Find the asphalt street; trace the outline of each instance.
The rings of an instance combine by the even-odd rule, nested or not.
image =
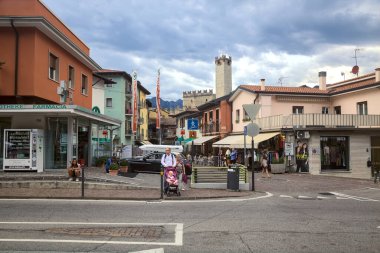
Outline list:
[[[140,201],[48,200],[19,200],[6,199],[0,200],[0,250],[7,252],[32,251],[39,252],[135,252],[152,249],[162,249],[155,252],[380,252],[380,187],[369,184],[345,185],[327,187],[322,184],[320,188],[315,186],[307,191],[296,191],[291,180],[283,179],[282,184],[292,184],[287,188],[267,194],[263,197],[246,199],[183,201]],[[271,188],[270,184],[280,184],[272,179],[262,179],[261,188]]]

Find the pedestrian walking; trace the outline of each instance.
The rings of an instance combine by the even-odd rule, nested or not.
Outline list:
[[[237,160],[237,152],[234,147],[233,149],[232,147],[232,151],[230,155],[230,159],[232,164],[235,164]]]
[[[110,167],[112,163],[112,158],[110,157],[106,160],[105,167],[105,172],[108,173],[109,173]]]
[[[179,183],[178,187],[183,191],[185,191],[185,186],[187,182],[187,176],[185,172],[185,167],[182,160],[180,155],[178,154],[176,157],[176,170]]]
[[[269,175],[268,168],[268,155],[266,151],[264,151],[262,158],[261,164],[262,168],[262,177],[264,177],[264,173],[266,173],[267,177],[270,178],[271,176]]]
[[[81,173],[80,169],[81,170],[80,164],[78,164],[77,160],[74,158],[71,162],[70,167],[68,169],[69,181],[79,181],[79,178]]]

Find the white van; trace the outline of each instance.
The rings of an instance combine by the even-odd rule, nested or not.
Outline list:
[[[139,147],[140,149],[144,151],[144,153],[149,152],[162,152],[164,153],[166,148],[170,148],[172,153],[182,153],[183,151],[183,147],[180,145],[155,145],[151,144],[153,145],[143,145]]]

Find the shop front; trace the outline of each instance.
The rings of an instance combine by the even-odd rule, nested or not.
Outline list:
[[[0,166],[4,171],[21,170],[31,170],[21,166],[7,166],[4,162],[7,158],[7,154],[12,150],[14,158],[25,159],[31,155],[24,149],[16,147],[21,144],[15,141],[25,137],[25,131],[14,132],[11,142],[5,135],[7,131],[12,129],[38,131],[38,141],[36,145],[36,150],[42,150],[41,154],[36,157],[39,161],[43,160],[43,170],[50,169],[65,169],[73,158],[78,159],[78,162],[85,165],[91,165],[96,152],[94,149],[99,148],[99,138],[94,141],[91,139],[93,129],[105,128],[120,125],[120,121],[91,111],[81,107],[73,105],[0,105],[0,139],[1,143],[0,148]],[[17,163],[16,159],[13,163]]]

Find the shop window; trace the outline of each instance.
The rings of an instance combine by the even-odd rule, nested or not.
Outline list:
[[[106,98],[106,107],[112,107],[112,98]]]
[[[304,107],[302,106],[293,106],[292,110],[293,112],[293,114],[303,114],[304,112]]]
[[[320,143],[321,151],[320,149],[321,159],[321,171],[328,170],[338,170],[349,171],[349,137],[345,136],[320,136]]]
[[[59,78],[59,58],[51,53],[49,53],[49,78],[53,80],[58,82]]]
[[[74,89],[74,81],[75,71],[74,67],[70,66],[69,65],[68,74],[68,88],[73,89]]]
[[[86,75],[82,74],[82,82],[81,91],[83,95],[87,95],[88,93],[88,77]]]
[[[363,102],[361,102],[357,103],[357,114],[362,115],[368,115],[367,101]]]
[[[328,114],[328,107],[322,107],[322,114]]]

